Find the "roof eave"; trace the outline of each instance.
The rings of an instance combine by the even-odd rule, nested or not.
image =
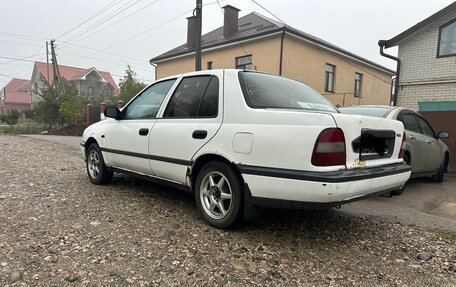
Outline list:
[[[220,46],[225,46],[233,43],[242,42],[248,40],[266,36],[270,34],[277,34],[275,33],[285,30],[283,29],[285,28],[281,27],[280,28],[253,35],[241,38],[237,38],[221,43],[217,43],[215,44],[202,46],[202,50],[205,50]],[[188,50],[162,56],[163,54],[149,60],[150,63],[153,63],[184,55],[189,54],[189,55],[195,52],[194,48]]]
[[[398,45],[399,42],[418,31],[444,16],[449,13],[455,10],[456,10],[456,2],[454,2],[425,19],[413,26],[392,38],[386,41],[385,49],[386,48],[390,48]]]

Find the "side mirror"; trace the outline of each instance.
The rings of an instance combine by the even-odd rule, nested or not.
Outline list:
[[[448,138],[449,136],[448,132],[444,131],[440,131],[438,134],[438,138]]]
[[[104,113],[105,117],[112,118],[119,120],[121,118],[121,114],[120,110],[115,107],[107,107],[104,111]]]

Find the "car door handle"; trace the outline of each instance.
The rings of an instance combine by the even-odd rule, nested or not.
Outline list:
[[[141,128],[139,131],[139,135],[142,136],[147,136],[149,132],[149,129],[147,128]]]
[[[409,138],[413,140],[415,140],[416,139],[414,135],[410,135]]]
[[[425,141],[429,144],[431,144],[433,142],[429,139],[428,139]]]
[[[195,139],[205,139],[207,136],[207,131],[205,130],[196,130],[192,133],[192,137]]]

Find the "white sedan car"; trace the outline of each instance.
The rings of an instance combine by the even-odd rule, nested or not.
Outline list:
[[[231,226],[257,206],[284,208],[329,208],[377,194],[384,193],[401,188],[410,176],[410,167],[403,162],[404,128],[401,122],[386,119],[342,114],[322,96],[306,85],[296,81],[274,75],[240,70],[210,70],[174,76],[162,79],[148,86],[129,102],[122,111],[115,108],[106,108],[105,115],[108,119],[89,126],[84,132],[81,147],[85,158],[89,178],[95,184],[106,184],[110,182],[114,172],[124,173],[181,188],[194,193],[198,209],[207,223],[213,227],[224,228]]]

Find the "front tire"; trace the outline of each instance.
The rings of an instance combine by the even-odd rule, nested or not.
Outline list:
[[[240,180],[231,167],[224,163],[220,162],[208,162],[198,174],[195,189],[195,196],[197,207],[205,222],[211,226],[222,229],[228,228],[236,223],[241,218],[242,204],[242,198],[243,194],[242,185]]]
[[[436,174],[434,174],[431,178],[433,181],[438,182],[443,182],[444,178],[444,174],[447,168],[448,163],[448,159],[447,155],[444,155],[443,159],[439,168]]]
[[[101,151],[99,147],[96,143],[92,143],[89,147],[87,151],[86,164],[87,171],[90,181],[94,184],[98,185],[102,185],[110,183],[113,177],[113,172],[107,170]]]

